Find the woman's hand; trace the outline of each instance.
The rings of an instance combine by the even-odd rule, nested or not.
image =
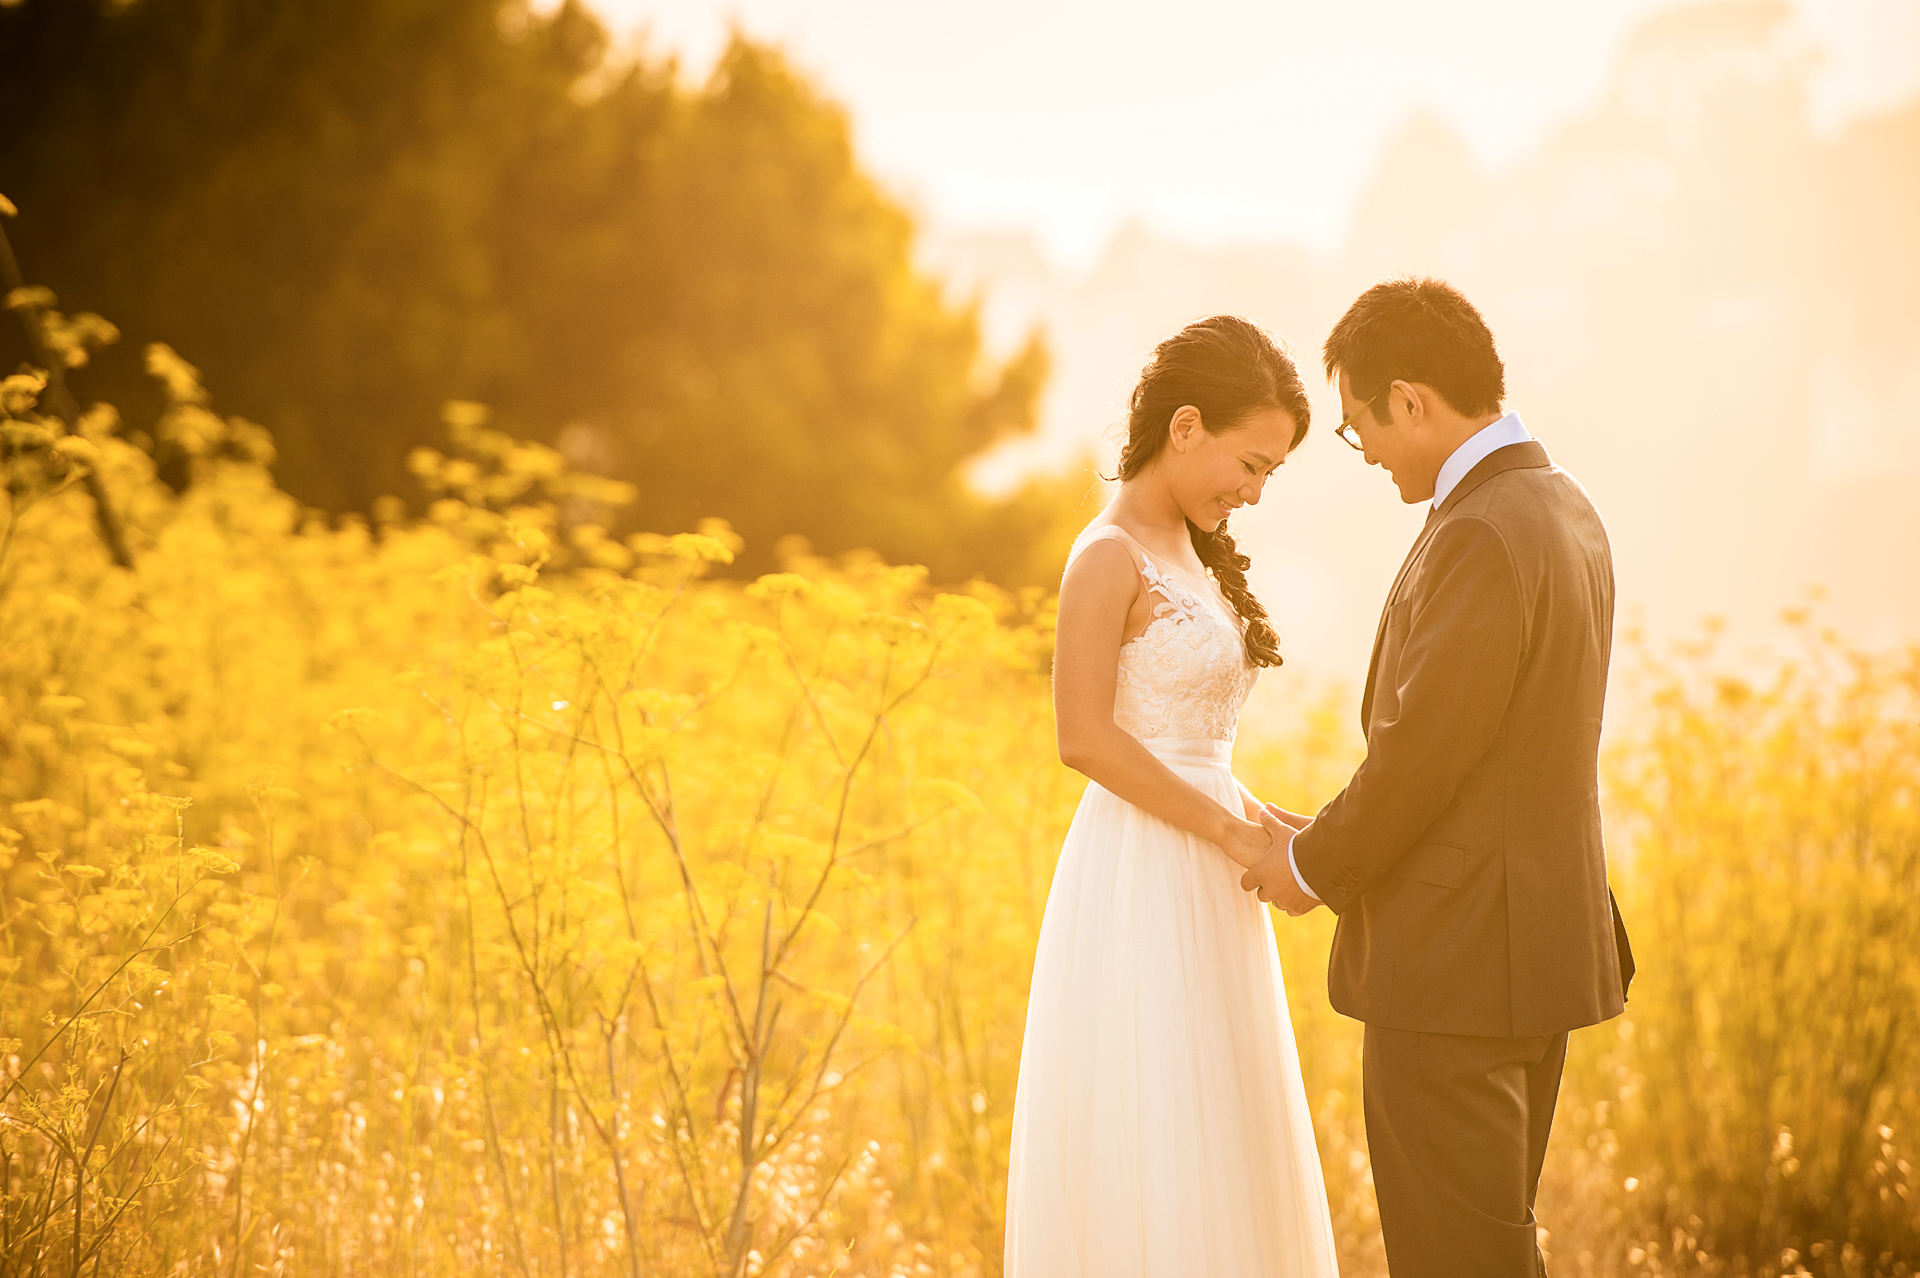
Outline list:
[[[1226,826],[1218,842],[1231,860],[1244,869],[1250,869],[1261,861],[1273,847],[1273,834],[1255,820],[1238,819],[1228,814]]]
[[[1264,808],[1282,824],[1297,832],[1306,828],[1314,818],[1307,815],[1287,810],[1272,803],[1265,803]]]

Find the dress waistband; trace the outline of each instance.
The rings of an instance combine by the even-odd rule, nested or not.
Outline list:
[[[1217,740],[1205,738],[1153,737],[1139,740],[1156,757],[1167,763],[1229,765],[1231,761],[1233,740]]]

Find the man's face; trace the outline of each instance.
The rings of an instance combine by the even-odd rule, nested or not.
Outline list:
[[[1389,472],[1404,502],[1411,504],[1432,498],[1439,463],[1428,456],[1421,421],[1406,411],[1408,396],[1401,383],[1376,396],[1370,404],[1355,396],[1347,373],[1342,369],[1337,381],[1343,419],[1350,420],[1362,443],[1363,455],[1368,463],[1381,465]]]

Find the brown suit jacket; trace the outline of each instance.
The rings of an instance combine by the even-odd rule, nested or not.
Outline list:
[[[1431,515],[1396,579],[1381,619],[1362,707],[1368,755],[1347,786],[1294,841],[1294,857],[1304,880],[1339,916],[1328,973],[1335,1010],[1382,1027],[1440,1033],[1518,1037],[1561,1032],[1620,1014],[1632,962],[1607,883],[1597,785],[1597,753],[1610,650],[1614,589],[1609,545],[1599,517],[1582,487],[1531,441],[1499,448],[1474,467]]]

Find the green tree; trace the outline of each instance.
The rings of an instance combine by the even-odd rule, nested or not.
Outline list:
[[[952,579],[980,571],[1020,580],[1063,505],[1054,491],[993,503],[967,490],[960,467],[993,443],[1030,427],[1046,360],[1037,342],[1001,367],[984,358],[975,313],[914,267],[911,220],[858,166],[844,115],[763,48],[737,40],[704,86],[683,88],[671,60],[611,61],[605,29],[575,2],[538,16],[521,0],[331,0],[261,6],[246,0],[25,0],[0,10],[0,183],[22,208],[16,239],[30,275],[71,305],[110,314],[130,339],[87,372],[83,393],[157,412],[137,357],[148,341],[167,341],[200,367],[222,402],[274,431],[280,481],[300,499],[330,510],[368,509],[380,493],[409,491],[404,459],[415,445],[438,443],[438,405],[453,397],[492,404],[500,425],[635,485],[640,497],[615,528],[675,531],[717,514],[746,534],[745,572],[768,566],[778,537],[798,532],[824,553],[868,545]]]

